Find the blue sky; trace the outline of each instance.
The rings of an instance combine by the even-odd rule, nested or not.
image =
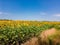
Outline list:
[[[7,19],[20,20],[33,20],[46,21],[46,20],[51,21],[60,21],[60,0],[0,0],[0,19]]]

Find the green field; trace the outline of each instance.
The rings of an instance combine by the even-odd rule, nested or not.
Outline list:
[[[39,44],[40,43],[41,43],[40,40],[41,41],[40,37],[39,37],[43,31],[47,30],[48,28],[48,30],[53,28],[57,30],[57,33],[53,34],[55,35],[48,36],[48,40],[45,40],[49,42],[49,45],[53,45],[50,43],[54,42],[53,43],[55,42],[52,40],[57,39],[56,41],[60,39],[60,33],[59,35],[60,31],[59,32],[60,28],[60,22],[52,22],[42,21],[44,22],[36,21],[22,21],[14,20],[16,21],[12,20],[0,20],[0,45],[21,45],[21,44],[26,42],[30,40],[31,38],[35,37],[39,39]],[[59,40],[57,43],[59,43],[55,45],[60,45],[60,44]],[[44,44],[40,44],[42,45],[46,44],[43,42]],[[47,43],[46,45],[48,45]]]

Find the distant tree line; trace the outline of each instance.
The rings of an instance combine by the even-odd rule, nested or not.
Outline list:
[[[0,19],[0,21],[5,21],[3,20],[9,21],[13,21],[9,19]]]

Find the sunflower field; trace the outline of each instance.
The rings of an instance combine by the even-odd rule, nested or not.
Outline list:
[[[0,20],[0,45],[12,45],[10,44],[14,45],[18,45],[17,44],[21,45],[21,43],[23,43],[30,39],[30,38],[34,37],[38,37],[39,34],[43,31],[47,29],[54,28],[58,29],[59,31],[60,27],[60,22],[51,22],[43,21],[45,22],[41,21],[43,22],[37,21],[26,21],[12,20]]]

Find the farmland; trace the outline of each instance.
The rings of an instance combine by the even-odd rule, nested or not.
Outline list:
[[[0,20],[0,45],[12,45],[10,44],[15,45],[22,45],[20,44],[24,43],[30,39],[34,37],[40,38],[39,37],[39,36],[41,33],[42,32],[48,29],[55,28],[58,32],[60,30],[60,22],[55,22],[43,21],[39,22],[41,21],[27,21],[13,20]],[[60,36],[59,33],[58,34],[58,36]],[[54,36],[50,37],[53,38],[53,37]],[[59,37],[59,39],[60,39],[60,38]]]

